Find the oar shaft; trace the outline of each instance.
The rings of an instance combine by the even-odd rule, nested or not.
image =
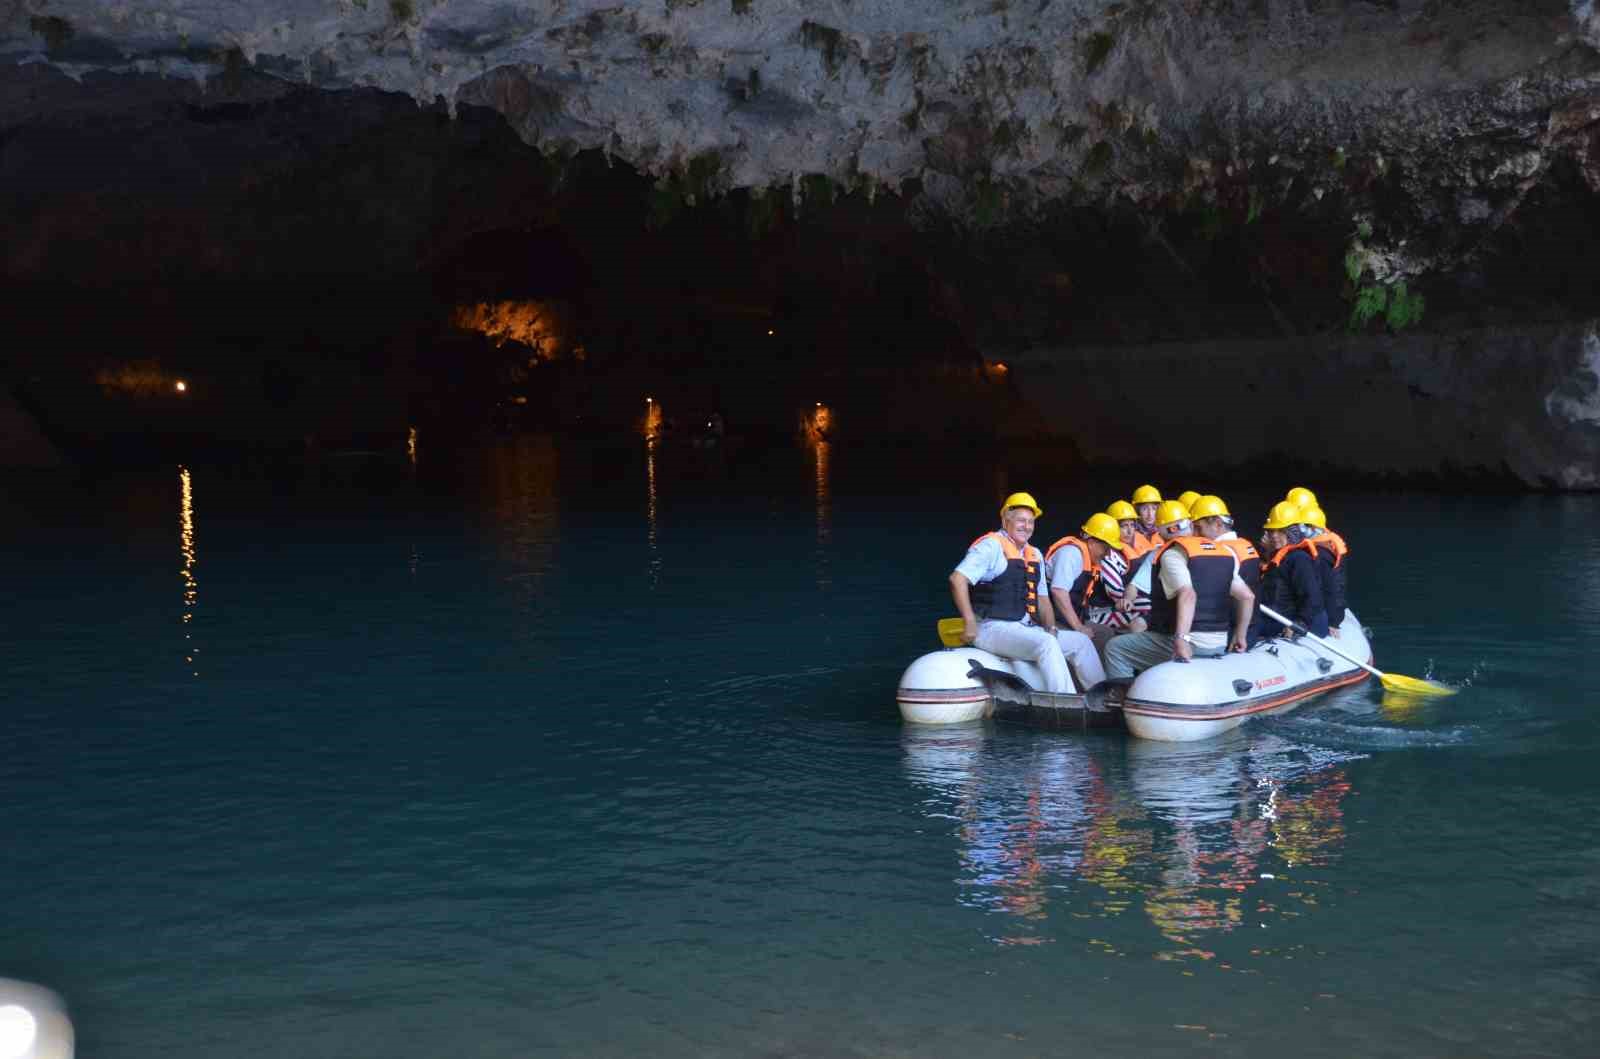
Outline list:
[[[1336,647],[1327,640],[1311,632],[1302,625],[1280,614],[1268,606],[1257,603],[1258,609],[1269,617],[1295,630],[1326,649],[1363,669],[1382,680],[1386,675],[1369,664],[1360,660]]]

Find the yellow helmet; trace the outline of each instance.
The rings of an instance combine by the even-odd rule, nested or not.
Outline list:
[[[1273,505],[1263,525],[1263,529],[1272,530],[1278,530],[1299,524],[1303,521],[1301,509],[1291,501],[1285,500]]]
[[[1189,505],[1191,517],[1196,520],[1211,517],[1227,517],[1231,518],[1231,514],[1223,500],[1215,495],[1208,494],[1199,497]]]
[[[1036,518],[1042,517],[1042,511],[1032,496],[1026,492],[1016,492],[1006,497],[1001,506],[1000,513],[1002,520],[1008,510],[1014,507],[1026,507],[1032,509]]]
[[[1105,513],[1115,520],[1119,521],[1130,520],[1137,520],[1137,514],[1130,502],[1123,500],[1116,500],[1109,505]]]
[[[1179,502],[1192,511],[1193,505],[1202,496],[1197,491],[1189,490],[1182,493],[1179,497]]]
[[[1301,521],[1321,529],[1327,529],[1326,516],[1319,506],[1311,506],[1304,509],[1301,514]]]
[[[1081,532],[1087,537],[1098,539],[1112,549],[1119,549],[1122,544],[1117,520],[1107,513],[1095,513],[1088,518],[1081,528]]]
[[[1318,506],[1318,499],[1312,491],[1304,487],[1297,486],[1289,490],[1284,498],[1298,507],[1305,508]]]
[[[1177,522],[1190,520],[1191,516],[1189,509],[1179,501],[1169,500],[1161,503],[1156,516],[1156,526],[1163,527]]]
[[[1147,503],[1159,503],[1163,500],[1160,492],[1152,485],[1146,484],[1138,487],[1132,495],[1132,503],[1136,505]]]

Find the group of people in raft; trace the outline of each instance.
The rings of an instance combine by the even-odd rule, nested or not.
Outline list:
[[[1315,494],[1301,486],[1290,490],[1267,514],[1259,547],[1235,534],[1233,516],[1221,497],[1190,492],[1166,501],[1152,485],[1141,485],[1132,496],[1088,517],[1076,535],[1064,536],[1042,551],[1029,543],[1042,512],[1030,493],[1012,493],[1000,507],[1001,528],[977,538],[949,577],[951,593],[963,623],[962,641],[997,655],[1037,663],[1049,692],[1072,692],[1069,664],[1083,690],[1110,678],[1127,678],[1160,662],[1244,651],[1263,639],[1295,636],[1294,630],[1266,616],[1255,606],[1258,600],[1319,636],[1336,635],[1345,615],[1346,544],[1330,530]]]

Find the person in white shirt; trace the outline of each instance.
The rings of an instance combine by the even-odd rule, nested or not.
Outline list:
[[[1028,493],[1013,493],[1001,506],[1002,529],[979,536],[949,577],[952,598],[964,623],[962,641],[1003,657],[1031,661],[1039,666],[1048,692],[1063,693],[1075,691],[1064,656],[1055,636],[1055,620],[1049,597],[1049,583],[1041,551],[1028,543],[1041,511]]]
[[[1238,556],[1226,546],[1194,533],[1188,510],[1176,501],[1164,502],[1156,520],[1166,542],[1156,554],[1151,594],[1152,604],[1148,630],[1117,637],[1107,646],[1106,667],[1110,678],[1130,678],[1141,670],[1168,660],[1187,661],[1197,655],[1204,657],[1244,650],[1254,597],[1240,577]]]
[[[1089,612],[1097,599],[1104,604],[1106,598],[1099,587],[1105,561],[1111,558],[1122,541],[1116,521],[1103,513],[1095,513],[1083,524],[1077,536],[1066,536],[1052,544],[1045,554],[1045,568],[1049,579],[1051,600],[1057,620],[1057,640],[1084,689],[1090,688],[1104,680],[1106,676],[1100,654],[1114,630],[1108,626],[1090,624]]]

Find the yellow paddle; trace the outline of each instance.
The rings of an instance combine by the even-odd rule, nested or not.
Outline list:
[[[959,617],[952,617],[939,620],[937,624],[939,638],[945,647],[959,647],[964,646],[962,639],[964,628],[964,620]]]
[[[1341,650],[1327,640],[1312,633],[1302,625],[1292,621],[1269,607],[1258,603],[1258,609],[1269,617],[1288,626],[1334,654],[1362,668],[1378,678],[1386,690],[1419,695],[1445,696],[1454,694],[1458,690],[1432,681],[1391,673],[1387,674]]]

